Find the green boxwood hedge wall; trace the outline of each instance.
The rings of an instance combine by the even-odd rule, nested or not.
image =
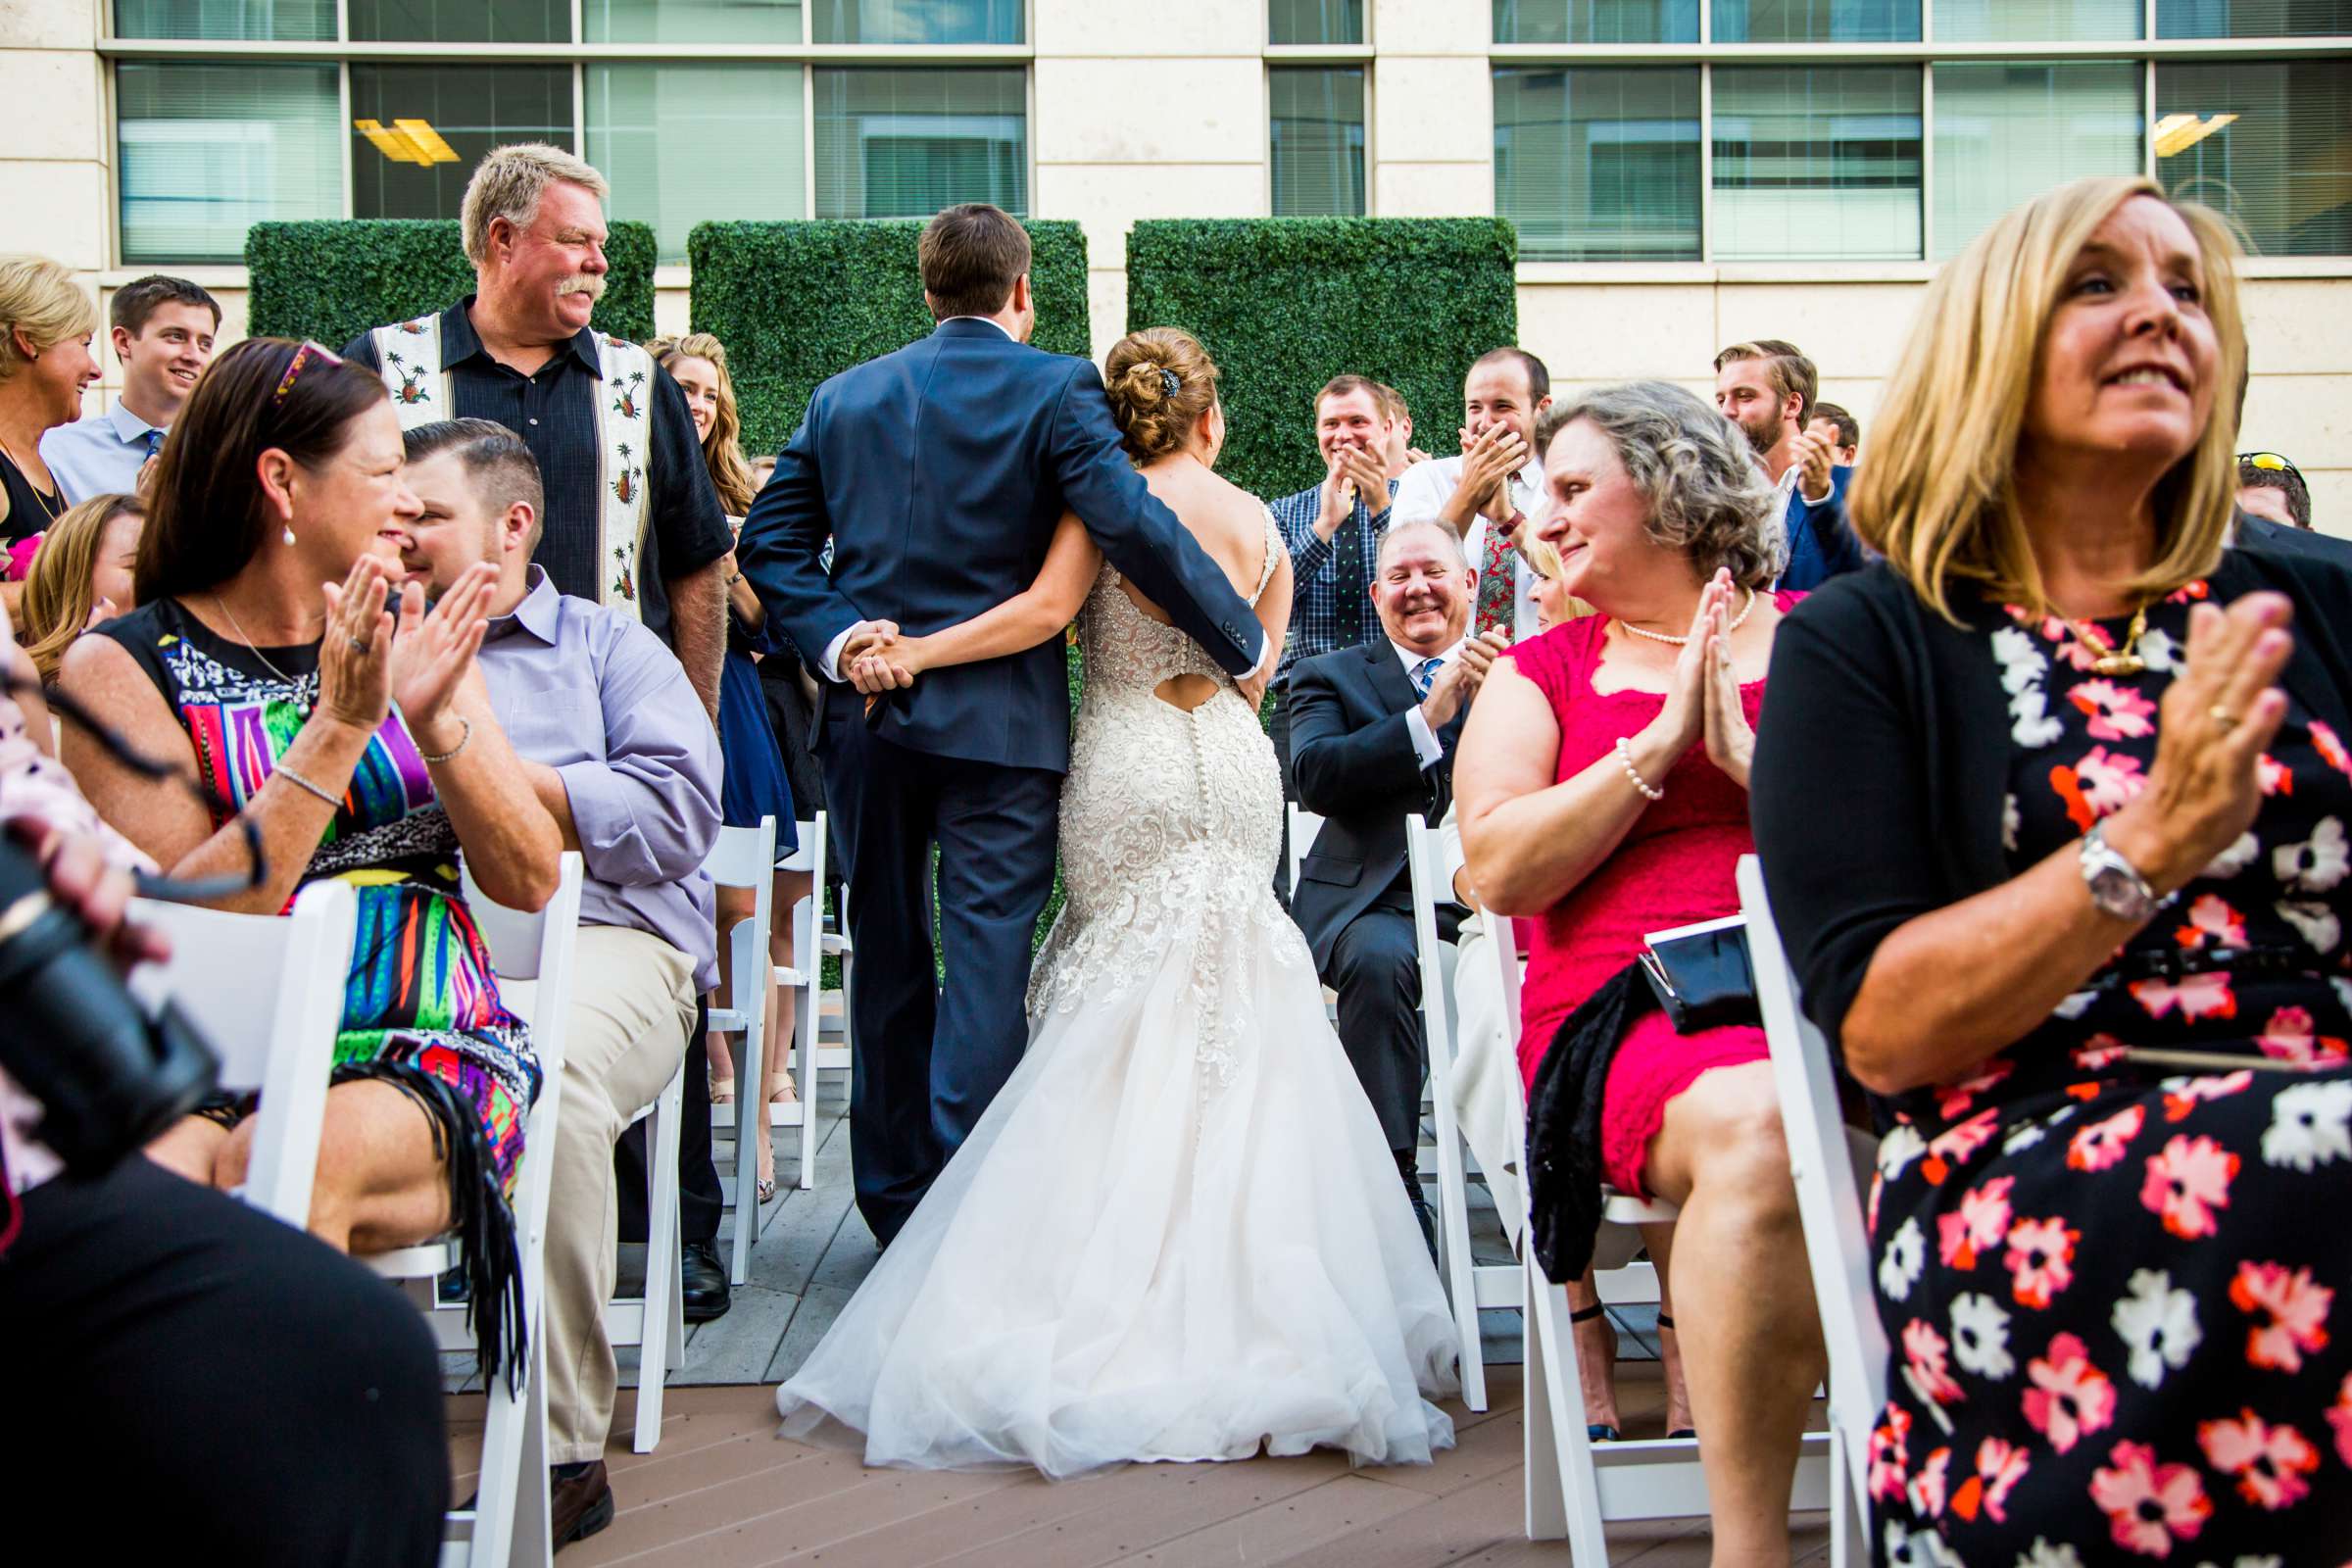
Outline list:
[[[254,335],[311,338],[337,349],[365,330],[446,309],[475,289],[457,220],[351,220],[255,223],[248,232],[244,254],[251,277],[247,329]],[[654,270],[658,253],[654,229],[644,222],[612,222],[606,250],[611,270],[593,318],[598,328],[625,340],[642,342],[654,335]]]
[[[1398,387],[1414,412],[1417,444],[1440,457],[1456,451],[1462,377],[1478,354],[1516,341],[1515,232],[1499,220],[1264,219],[1146,220],[1135,223],[1127,242],[1128,329],[1173,324],[1194,332],[1219,366],[1229,433],[1219,469],[1235,482],[1269,499],[1317,483],[1324,472],[1312,439],[1314,393],[1335,373],[1357,372]]]
[[[715,334],[726,346],[743,420],[743,442],[748,453],[775,452],[796,430],[814,387],[835,373],[916,341],[935,325],[923,301],[916,253],[921,220],[706,221],[690,232],[693,327]],[[1045,350],[1083,357],[1091,353],[1084,232],[1075,221],[1026,221],[1034,248],[1032,277],[1040,316],[1034,341]]]

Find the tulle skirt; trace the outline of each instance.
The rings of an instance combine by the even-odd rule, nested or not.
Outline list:
[[[1455,1392],[1456,1343],[1446,1301],[1376,1118],[1324,1013],[1321,991],[1296,931],[1211,918],[1181,937],[1163,931],[1148,965],[1116,964],[1038,1018],[1025,1059],[818,1347],[777,1396],[787,1436],[845,1439],[854,1428],[869,1464],[964,1469],[1027,1466],[1059,1478],[1126,1461],[1236,1459],[1336,1446],[1364,1463],[1425,1462],[1452,1443],[1451,1421],[1428,1399]]]

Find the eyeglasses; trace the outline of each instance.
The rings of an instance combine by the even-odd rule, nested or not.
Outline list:
[[[2268,471],[2283,472],[2299,480],[2303,477],[2291,462],[2278,453],[2266,452],[2238,453],[2237,460],[2240,465]]]
[[[339,367],[345,363],[343,359],[314,340],[305,339],[298,347],[272,396],[272,407],[281,406],[301,372],[314,358],[326,364]]]

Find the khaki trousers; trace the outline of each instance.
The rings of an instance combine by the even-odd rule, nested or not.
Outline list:
[[[693,959],[650,933],[624,927],[583,926],[579,933],[545,1249],[544,1309],[540,1331],[546,1339],[551,1465],[602,1458],[610,1431],[616,1389],[616,1362],[603,1326],[603,1310],[614,1291],[618,1227],[612,1152],[619,1136],[639,1112],[654,1102],[681,1065],[697,1009]],[[531,982],[501,982],[502,992],[518,1001],[531,999]]]

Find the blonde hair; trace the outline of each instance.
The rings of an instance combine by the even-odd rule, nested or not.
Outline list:
[[[1847,506],[1854,526],[1936,612],[1958,623],[1952,601],[1955,583],[1975,582],[1990,597],[2044,614],[2051,609],[2017,502],[2014,476],[2047,326],[2076,258],[2096,228],[2129,198],[2145,195],[2164,202],[2185,221],[2200,251],[2205,311],[2215,329],[2220,353],[2213,376],[2214,414],[2193,448],[2159,481],[2152,500],[2158,528],[2157,558],[2122,591],[2146,597],[2168,593],[2214,568],[2227,534],[2236,480],[2233,420],[2223,414],[2222,399],[2243,372],[2245,345],[2234,264],[2241,251],[2226,220],[2202,206],[2172,201],[2155,181],[2139,176],[2106,176],[2072,181],[2011,210],[1941,270],[1928,291],[1879,409],[1871,453],[1857,470]]]
[[[1564,564],[1553,544],[1530,533],[1520,541],[1520,552],[1538,574],[1554,583],[1559,582],[1564,572]],[[1557,601],[1561,612],[1554,624],[1582,618],[1594,613],[1593,606],[1562,590]]]
[[[1105,361],[1104,377],[1112,414],[1131,455],[1142,464],[1185,449],[1200,417],[1217,404],[1220,371],[1194,336],[1179,328],[1161,327],[1133,332],[1114,345]]]
[[[94,336],[99,318],[95,298],[76,283],[70,271],[57,262],[34,254],[0,255],[0,382],[12,379],[31,362],[16,341],[16,332],[23,331],[36,355],[70,338]]]
[[[736,518],[746,514],[759,490],[741,447],[739,410],[723,344],[712,333],[691,332],[680,336],[656,338],[645,346],[663,369],[672,369],[676,361],[689,357],[705,359],[715,368],[717,411],[709,436],[703,444],[707,465],[723,511]]]
[[[490,225],[503,217],[518,227],[526,227],[535,220],[545,189],[552,183],[572,183],[588,188],[602,203],[610,194],[608,182],[598,171],[564,148],[540,142],[497,146],[486,155],[469,177],[461,205],[461,225],[465,254],[478,269],[487,261]]]
[[[93,577],[107,527],[120,515],[146,516],[145,505],[134,495],[110,494],[97,496],[72,507],[48,528],[28,570],[19,608],[21,642],[46,683],[55,680],[66,651],[84,630],[95,604]],[[135,607],[117,606],[123,613]]]

